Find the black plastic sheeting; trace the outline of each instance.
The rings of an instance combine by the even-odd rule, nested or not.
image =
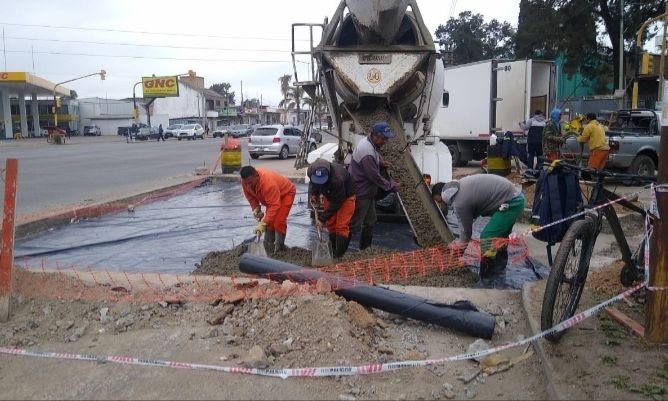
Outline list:
[[[35,268],[43,264],[48,268],[74,266],[78,269],[143,272],[190,273],[208,252],[228,250],[253,237],[255,220],[238,183],[229,182],[205,183],[185,194],[166,200],[135,207],[133,214],[125,211],[94,219],[79,221],[32,238],[17,241],[15,248],[15,260],[17,264]],[[309,249],[316,236],[307,206],[307,185],[297,183],[297,196],[289,217],[286,245]],[[374,245],[390,249],[411,250],[417,249],[409,225],[401,224],[378,223],[374,236]],[[356,242],[352,242],[351,248],[356,249]]]
[[[493,334],[496,321],[495,317],[488,313],[479,311],[468,301],[459,301],[452,305],[437,303],[428,300],[374,285],[364,283],[332,274],[314,270],[260,256],[246,254],[241,257],[240,264],[240,271],[254,275],[265,276],[275,281],[289,280],[299,282],[309,282],[313,284],[321,278],[325,278],[332,286],[334,292],[350,301],[355,301],[363,305],[444,327],[451,328],[470,335],[487,339],[491,339]]]

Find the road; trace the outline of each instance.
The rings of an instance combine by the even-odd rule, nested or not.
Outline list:
[[[96,137],[74,137],[64,145],[47,144],[45,138],[34,138],[23,140],[0,141],[0,169],[4,169],[6,158],[17,158],[19,162],[17,205],[17,215],[26,214],[51,209],[109,201],[184,182],[193,177],[198,166],[210,168],[216,163],[222,139],[207,138],[203,140],[190,141],[169,139],[165,142],[150,141],[127,143],[125,137],[113,136]],[[293,168],[294,158],[280,161],[275,158],[264,157],[253,161],[254,166],[265,166],[279,171],[284,174],[297,173]],[[243,162],[247,163],[248,155],[244,148],[247,140],[243,139]],[[0,194],[0,199],[4,199],[4,185]]]

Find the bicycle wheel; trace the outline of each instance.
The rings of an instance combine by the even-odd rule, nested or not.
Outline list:
[[[564,236],[556,254],[547,282],[543,300],[541,316],[541,330],[546,330],[573,316],[577,308],[584,286],[589,266],[591,255],[595,240],[594,233],[594,222],[590,217],[574,222]],[[545,337],[550,341],[557,342],[566,331],[562,331]]]

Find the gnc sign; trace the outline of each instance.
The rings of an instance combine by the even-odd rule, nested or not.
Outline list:
[[[168,97],[179,96],[178,83],[178,78],[175,76],[165,76],[161,77],[142,77],[143,97]]]

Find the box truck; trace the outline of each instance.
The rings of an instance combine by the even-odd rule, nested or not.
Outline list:
[[[486,151],[491,132],[499,136],[509,130],[521,138],[524,134],[519,124],[527,120],[537,110],[541,110],[546,116],[555,105],[556,93],[556,67],[553,61],[548,61],[527,59],[511,61],[507,60],[488,60],[445,68],[444,79],[444,89],[440,107],[433,120],[432,131],[450,149],[454,166],[464,166],[471,160],[480,160],[486,157]]]

